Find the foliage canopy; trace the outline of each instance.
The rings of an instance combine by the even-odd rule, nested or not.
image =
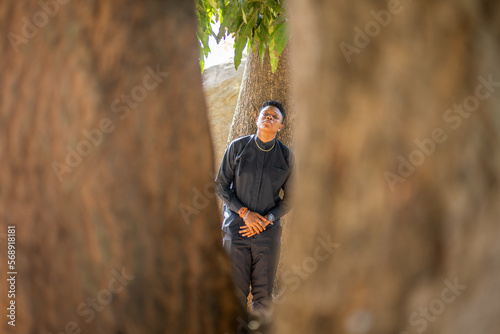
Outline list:
[[[238,0],[234,1],[224,0],[197,0],[196,10],[199,22],[199,27],[197,35],[201,45],[200,58],[200,65],[203,72],[204,64],[204,59],[210,53],[209,36],[213,36],[217,43],[230,34],[234,39],[234,63],[236,69],[240,65],[243,51],[247,45],[254,52],[258,49],[261,61],[263,61],[267,49],[269,50],[270,60],[273,73],[278,65],[279,57],[284,49],[288,40],[288,35],[286,29],[286,18],[284,14],[283,5],[284,0]],[[217,23],[221,24],[217,33],[212,29]]]

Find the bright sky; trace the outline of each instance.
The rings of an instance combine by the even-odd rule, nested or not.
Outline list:
[[[230,36],[226,36],[226,38],[221,40],[219,44],[217,44],[214,38],[210,36],[209,39],[209,44],[211,51],[208,56],[205,60],[205,68],[222,63],[227,62],[234,57],[234,49],[233,47],[234,43],[234,39]],[[219,27],[219,23],[212,24],[213,31],[218,31]],[[243,51],[244,56],[246,53],[246,47]]]
[[[227,62],[234,57],[234,53],[233,44],[234,41],[232,37],[228,36],[225,40],[223,39],[218,45],[213,37],[209,37],[209,44],[211,51],[209,55],[205,60],[205,68],[222,63]]]

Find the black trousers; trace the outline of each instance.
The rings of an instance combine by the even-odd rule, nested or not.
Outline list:
[[[249,237],[233,238],[227,234],[224,235],[223,242],[224,247],[230,258],[232,263],[234,279],[238,296],[242,304],[246,307],[247,303],[247,297],[250,291],[250,284],[253,297],[252,306],[254,310],[262,309],[269,305],[272,300],[272,291],[280,253],[280,242],[282,226],[275,226],[259,234]]]

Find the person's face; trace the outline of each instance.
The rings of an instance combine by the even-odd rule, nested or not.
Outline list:
[[[262,131],[270,132],[275,134],[283,128],[282,121],[283,121],[283,117],[279,109],[273,106],[267,106],[261,110],[257,119],[257,128]]]

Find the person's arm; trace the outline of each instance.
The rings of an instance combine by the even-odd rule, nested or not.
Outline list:
[[[216,193],[225,204],[228,205],[231,210],[237,213],[244,205],[240,202],[235,193],[231,188],[231,184],[233,183],[234,179],[235,160],[236,156],[235,148],[233,142],[228,148],[225,153],[217,176],[215,181],[216,185]]]

